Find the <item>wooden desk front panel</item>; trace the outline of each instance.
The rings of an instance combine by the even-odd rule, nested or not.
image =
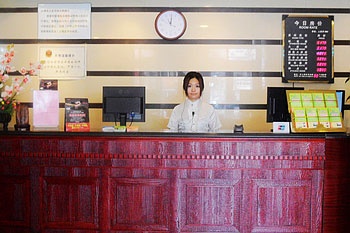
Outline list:
[[[67,232],[231,232],[308,232],[313,233],[322,231],[322,207],[324,163],[324,139],[269,139],[251,138],[247,139],[189,138],[155,138],[133,137],[129,138],[53,137],[49,138],[39,137],[10,138],[0,141],[0,147],[6,146],[8,150],[0,152],[0,174],[1,200],[7,200],[0,205],[0,232],[44,232],[48,233]]]
[[[350,138],[332,138],[326,140],[326,156],[327,158],[325,166],[324,203],[324,226],[323,228],[324,232],[350,232],[350,226],[349,222],[350,216],[350,148]]]

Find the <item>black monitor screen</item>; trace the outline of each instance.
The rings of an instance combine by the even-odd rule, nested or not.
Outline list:
[[[304,88],[302,87],[292,88],[294,87],[267,87],[267,110],[266,121],[269,122],[290,122],[291,120],[290,114],[288,110],[288,105],[287,101],[286,90],[304,90]]]
[[[109,87],[103,87],[103,122],[120,122],[121,125],[125,125],[126,121],[145,122],[145,87],[130,87],[113,86]]]

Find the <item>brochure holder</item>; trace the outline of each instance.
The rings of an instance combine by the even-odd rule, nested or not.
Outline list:
[[[321,132],[346,132],[341,112],[338,106],[336,91],[326,90],[314,90],[310,91],[302,90],[287,90],[286,93],[287,93],[288,109],[291,115],[292,122],[291,127],[292,132],[300,133]]]

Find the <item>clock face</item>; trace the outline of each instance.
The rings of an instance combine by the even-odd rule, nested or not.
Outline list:
[[[159,13],[155,20],[155,28],[158,35],[164,39],[169,40],[175,40],[179,38],[183,35],[185,31],[187,26],[185,17],[182,13],[176,10],[166,10]]]

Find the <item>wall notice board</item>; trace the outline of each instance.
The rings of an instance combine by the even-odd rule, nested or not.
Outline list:
[[[282,82],[321,82],[334,83],[334,75],[333,62],[334,58],[333,54],[334,40],[333,32],[334,26],[334,16],[300,16],[282,15],[283,33],[283,63]]]

